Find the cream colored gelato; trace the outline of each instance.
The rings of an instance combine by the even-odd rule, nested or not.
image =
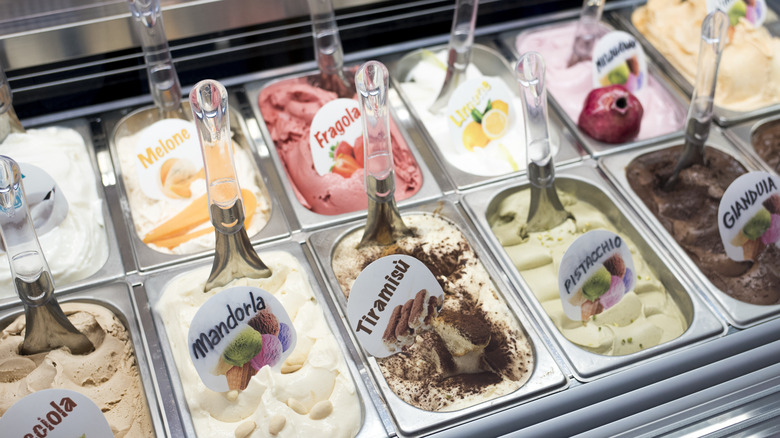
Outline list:
[[[603,229],[620,233],[603,213],[589,203],[577,200],[572,196],[559,191],[561,200],[565,208],[575,217],[548,231],[530,234],[524,238],[531,191],[525,190],[513,194],[502,201],[493,217],[488,218],[494,233],[548,315],[559,330],[568,340],[585,349],[600,354],[614,356],[629,354],[667,342],[680,336],[687,328],[688,324],[679,307],[638,252],[635,246],[625,235],[621,235],[631,251],[637,276],[637,281],[634,290],[625,295],[619,303],[586,321],[575,321],[568,318],[564,312],[558,288],[558,269],[563,255],[576,238],[590,230]]]
[[[503,98],[507,102],[511,102],[514,109],[514,121],[502,137],[492,140],[477,131],[473,141],[481,144],[479,138],[486,146],[475,145],[471,151],[467,149],[463,141],[454,141],[450,133],[450,118],[446,107],[437,113],[431,113],[429,109],[438,96],[445,78],[447,50],[443,50],[436,53],[426,52],[429,56],[422,56],[420,62],[410,70],[406,77],[401,79],[400,87],[410,100],[412,105],[442,154],[452,165],[468,173],[487,176],[500,175],[526,168],[525,133],[523,119],[522,101],[516,94],[515,84],[507,85],[512,94]],[[485,76],[472,62],[466,69],[466,80],[485,77],[503,81],[500,77]],[[553,137],[554,146],[557,150],[558,141]],[[502,63],[497,57],[495,63]]]
[[[196,178],[188,184],[190,195],[186,198],[158,200],[147,196],[141,187],[136,169],[136,145],[145,131],[141,130],[137,133],[117,140],[117,152],[120,158],[120,166],[136,232],[141,240],[162,223],[169,220],[189,206],[197,199],[206,194],[205,178]],[[252,192],[256,200],[256,207],[250,223],[246,228],[249,236],[253,236],[263,228],[269,220],[271,208],[270,202],[261,190],[260,176],[255,169],[251,152],[234,144],[234,160],[237,178],[241,188]],[[215,245],[215,236],[213,230],[179,244],[171,249],[150,243],[147,245],[161,253],[188,254],[214,249]],[[202,214],[205,221],[190,231],[194,233],[211,227],[206,204]],[[202,161],[195,165],[202,167]],[[248,200],[244,199],[245,206]]]
[[[441,217],[428,214],[413,214],[404,217],[404,221],[414,233],[414,237],[406,237],[390,247],[374,246],[356,249],[364,230],[356,230],[339,242],[334,252],[332,266],[337,279],[347,297],[356,278],[365,267],[376,259],[393,254],[405,254],[417,258],[429,268],[444,289],[444,301],[440,314],[433,322],[435,329],[417,335],[413,344],[397,354],[384,358],[378,358],[377,362],[388,385],[395,394],[407,403],[422,409],[434,411],[455,411],[511,393],[524,385],[534,368],[533,350],[520,325],[498,293],[492,280],[461,232],[452,224]]]
[[[34,392],[51,388],[74,390],[87,396],[102,410],[115,436],[129,438],[133,437],[144,438],[155,436],[132,345],[127,330],[111,311],[102,306],[84,303],[64,303],[60,307],[75,327],[87,336],[96,348],[93,352],[83,355],[73,355],[64,347],[45,353],[23,356],[19,354],[24,337],[25,319],[22,315],[0,333],[0,417],[16,402]]]
[[[735,111],[749,111],[780,102],[780,38],[774,37],[763,27],[757,28],[744,18],[740,18],[730,35],[730,40],[724,48],[720,64],[715,99],[716,105]],[[701,24],[707,14],[705,0],[649,0],[646,5],[639,8],[632,15],[633,24],[691,83],[695,82],[701,33]]]
[[[86,278],[97,272],[105,263],[108,257],[108,245],[102,201],[98,194],[94,173],[84,140],[79,133],[71,129],[59,127],[51,127],[42,129],[32,129],[25,133],[11,133],[0,146],[0,154],[9,156],[20,163],[28,163],[43,169],[54,179],[67,200],[69,208],[66,218],[56,227],[38,237],[56,284],[60,286]],[[15,296],[7,255],[3,252],[0,256],[0,297]]]
[[[361,427],[361,410],[360,401],[336,339],[327,325],[320,306],[316,301],[303,269],[293,256],[284,252],[269,252],[260,256],[273,272],[272,276],[264,279],[236,279],[224,288],[218,288],[206,293],[202,292],[211,267],[205,267],[177,277],[170,282],[155,308],[165,324],[167,334],[197,434],[201,437],[312,437],[316,436],[343,437],[354,437]],[[264,366],[251,379],[245,391],[220,393],[208,389],[198,376],[189,354],[187,339],[190,324],[198,309],[212,296],[222,290],[236,286],[255,286],[270,292],[281,302],[291,319],[298,335],[295,349],[282,365],[281,373]]]

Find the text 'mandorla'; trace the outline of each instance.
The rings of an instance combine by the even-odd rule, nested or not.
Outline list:
[[[234,329],[245,319],[250,318],[259,311],[265,309],[266,305],[264,299],[260,296],[255,296],[254,292],[250,289],[246,301],[233,309],[230,304],[226,305],[227,316],[224,321],[220,322],[212,328],[199,334],[195,339],[191,346],[193,355],[197,359],[205,358],[210,351],[214,351],[215,347]]]

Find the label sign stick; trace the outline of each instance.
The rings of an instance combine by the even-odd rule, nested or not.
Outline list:
[[[780,177],[767,172],[749,172],[736,179],[728,188],[721,199],[718,212],[718,226],[727,256],[735,261],[756,260],[763,250],[769,245],[776,245],[780,237]]]
[[[376,357],[387,357],[414,343],[415,336],[418,332],[432,327],[432,322],[443,302],[444,292],[431,271],[418,259],[405,255],[395,255],[381,258],[368,265],[360,274],[353,285],[347,305],[347,314],[350,325],[362,347],[370,354]]]
[[[571,320],[586,320],[616,305],[634,287],[636,274],[631,253],[623,239],[618,235],[606,230],[594,230],[586,233],[575,240],[567,250],[561,260],[559,271],[559,291],[564,311]]]
[[[191,358],[199,375],[206,386],[214,391],[245,390],[253,376],[265,365],[277,370],[295,348],[297,337],[294,327],[282,304],[269,292],[255,287],[240,286],[223,290],[204,303],[194,317],[188,333],[188,345]]]

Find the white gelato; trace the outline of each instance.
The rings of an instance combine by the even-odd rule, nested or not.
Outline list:
[[[255,286],[270,292],[281,302],[291,319],[297,333],[297,343],[295,349],[282,366],[282,374],[264,366],[251,380],[246,390],[220,393],[208,389],[199,378],[189,354],[187,339],[190,323],[198,310],[211,296],[226,288],[218,288],[207,293],[202,292],[211,267],[205,267],[177,277],[169,283],[155,309],[163,320],[196,431],[200,437],[317,437],[351,437],[356,435],[361,426],[361,408],[360,401],[335,337],[330,330],[299,262],[287,252],[268,252],[260,256],[273,272],[271,277],[264,279],[237,279],[225,287],[244,286]]]
[[[183,210],[195,200],[206,193],[205,179],[197,178],[190,183],[191,197],[184,199],[167,198],[163,201],[147,196],[141,188],[136,170],[136,144],[143,135],[144,129],[133,135],[117,139],[116,147],[120,160],[120,166],[136,232],[141,240],[151,231]],[[234,161],[239,184],[242,189],[251,191],[258,202],[247,232],[250,237],[259,232],[266,224],[270,216],[271,206],[268,200],[261,190],[259,175],[255,169],[251,153],[234,143]],[[149,243],[150,247],[160,252],[178,254],[189,254],[213,249],[215,245],[215,234],[211,231],[192,239],[184,242],[170,249]],[[211,227],[211,221],[207,220],[191,231],[195,231]],[[202,161],[196,165],[202,167]]]
[[[54,278],[55,284],[62,286],[91,276],[104,265],[108,257],[108,245],[102,201],[98,194],[94,172],[84,140],[79,133],[71,129],[59,127],[29,130],[25,133],[11,133],[0,146],[0,154],[9,156],[19,163],[30,163],[47,172],[56,182],[68,202],[69,208],[66,218],[55,228],[38,236],[42,249]],[[10,269],[6,254],[0,255],[0,297],[14,295]]]

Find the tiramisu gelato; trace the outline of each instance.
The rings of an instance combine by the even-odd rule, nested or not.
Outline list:
[[[492,217],[488,218],[492,230],[546,312],[563,336],[581,348],[599,354],[613,356],[629,354],[667,342],[680,336],[687,329],[688,324],[678,305],[626,236],[620,236],[628,245],[633,257],[636,279],[634,290],[628,293],[616,304],[596,315],[589,314],[583,321],[572,320],[565,314],[559,291],[558,270],[564,253],[577,238],[590,230],[603,229],[616,233],[621,231],[596,207],[565,192],[559,191],[560,200],[566,209],[575,217],[548,231],[526,233],[526,223],[530,201],[530,190],[524,190],[512,194],[503,200]],[[583,285],[582,294],[597,297],[610,287],[612,273],[605,267]]]
[[[145,438],[155,436],[131,341],[125,327],[111,311],[102,306],[84,303],[62,303],[62,310],[77,329],[86,335],[95,347],[95,351],[82,355],[74,355],[65,347],[42,353],[26,356],[19,354],[24,339],[25,321],[24,315],[18,318],[0,332],[0,395],[0,417],[16,402],[34,392],[51,388],[75,390],[90,398],[103,412],[115,436]]]
[[[705,148],[703,165],[696,164],[680,172],[677,184],[670,190],[665,190],[663,186],[674,168],[682,151],[682,145],[645,154],[634,159],[626,169],[627,180],[636,194],[715,286],[720,290],[738,300],[759,305],[780,304],[780,273],[776,270],[780,263],[780,250],[774,245],[767,247],[755,261],[736,262],[727,256],[718,228],[718,208],[724,192],[734,180],[747,171],[740,163],[727,154],[710,147]]]
[[[405,224],[413,231],[413,236],[403,238],[390,247],[372,246],[356,249],[363,233],[362,229],[352,232],[339,242],[334,252],[332,267],[345,295],[349,297],[352,286],[361,270],[373,261],[387,255],[404,254],[417,258],[429,268],[444,290],[444,298],[439,315],[435,315],[436,306],[429,310],[433,315],[431,328],[425,328],[425,318],[419,328],[411,329],[421,320],[411,321],[403,316],[407,307],[411,317],[415,299],[397,309],[401,316],[394,332],[404,345],[398,353],[385,358],[378,358],[377,362],[388,385],[396,395],[408,403],[421,409],[433,411],[454,411],[508,394],[522,387],[534,369],[534,352],[521,326],[501,298],[488,274],[462,233],[452,224],[441,217],[429,214],[412,214],[404,217]]]

